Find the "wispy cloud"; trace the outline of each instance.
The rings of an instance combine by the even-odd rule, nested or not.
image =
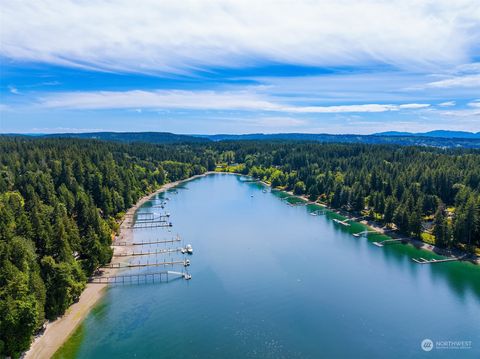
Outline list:
[[[20,94],[20,93],[17,88],[11,85],[9,85],[8,88],[9,92],[16,95],[19,94]]]
[[[445,102],[439,103],[438,106],[445,107],[449,107],[457,105],[455,101],[447,101]]]
[[[478,45],[480,30],[480,2],[473,0],[440,0],[435,2],[408,0],[379,1],[373,0],[346,0],[333,2],[301,0],[275,1],[236,0],[199,2],[193,0],[177,1],[173,0],[161,1],[152,0],[134,1],[127,0],[111,1],[38,0],[33,2],[6,0],[2,2],[2,40],[0,50],[2,56],[17,60],[40,61],[67,66],[74,66],[112,71],[133,71],[151,73],[186,72],[213,67],[239,67],[267,62],[319,66],[355,66],[375,63],[386,64],[401,68],[428,68],[448,64],[460,64],[468,61],[471,49]]]
[[[48,95],[40,99],[40,106],[45,108],[78,109],[146,109],[219,110],[267,111],[272,112],[303,113],[357,113],[367,112],[371,113],[393,111],[422,109],[427,108],[431,104],[417,103],[395,104],[360,104],[329,106],[304,106],[287,103],[284,99],[274,98],[265,94],[261,94],[250,91],[190,91],[168,90],[148,91],[134,90],[122,92],[105,91],[89,92],[70,92]]]
[[[35,127],[34,129],[33,127],[30,133],[78,133],[87,132],[97,132],[104,131],[104,129],[98,128],[88,128],[66,127],[47,127],[39,128]]]
[[[478,108],[480,108],[480,99],[478,99],[474,101],[468,103],[468,106]]]
[[[425,87],[438,88],[443,88],[466,87],[476,87],[480,88],[480,74],[473,75],[457,76],[441,80],[428,83]]]

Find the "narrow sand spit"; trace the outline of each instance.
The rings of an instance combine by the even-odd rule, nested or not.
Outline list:
[[[28,359],[36,359],[51,358],[54,354],[74,331],[87,315],[92,308],[97,302],[104,295],[107,284],[96,284],[88,283],[78,302],[72,305],[63,316],[48,324],[43,334],[35,338],[29,350],[24,354],[23,358]],[[212,173],[211,171],[204,174],[191,177],[185,180],[169,183],[164,185],[158,190],[142,198],[132,207],[127,212],[124,220],[121,224],[118,239],[123,242],[132,242],[133,236],[133,230],[128,228],[137,209],[155,195],[176,186],[181,183],[195,178],[204,176]],[[128,245],[119,247],[114,247],[114,254],[120,254],[129,249]],[[118,269],[102,269],[102,276],[111,275],[115,273]],[[111,263],[119,263],[126,259],[121,257],[113,257]]]

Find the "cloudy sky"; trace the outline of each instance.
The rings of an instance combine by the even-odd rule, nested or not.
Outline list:
[[[249,133],[266,132],[356,133],[363,134],[390,130],[418,132],[439,129],[480,131],[480,0],[393,1],[338,0],[334,1],[291,0],[171,1],[142,0],[136,1],[38,0],[34,1],[2,0],[0,4],[0,58],[1,64],[0,103],[0,132],[43,133],[47,132],[118,131],[166,131],[180,133]]]

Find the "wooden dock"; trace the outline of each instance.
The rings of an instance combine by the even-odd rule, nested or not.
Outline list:
[[[139,218],[138,217],[134,224],[141,223],[160,222],[168,222],[170,215],[169,213],[156,215],[156,217],[154,213],[151,214],[154,216],[149,217]]]
[[[149,267],[168,266],[172,266],[181,264],[182,265],[186,267],[190,265],[190,264],[189,260],[178,260],[174,261],[167,261],[159,262],[159,261],[151,263],[147,262],[148,263],[126,264],[116,263],[112,263],[106,266],[100,267],[103,268],[110,268],[110,269],[114,268],[118,269],[127,268],[134,268]]]
[[[159,221],[139,222],[127,227],[129,229],[146,229],[162,227],[172,227],[173,225],[172,223],[165,220],[159,220]]]
[[[409,238],[399,238],[395,239],[389,239],[384,241],[378,242],[373,242],[371,243],[379,247],[383,247],[384,245],[393,244],[397,243],[406,242],[410,240]]]
[[[187,273],[174,271],[158,271],[160,272],[141,273],[135,274],[131,274],[108,276],[91,277],[89,280],[89,283],[96,284],[136,284],[152,282],[155,283],[167,282],[172,279],[178,279],[182,278],[186,279]]]
[[[358,233],[354,233],[353,236],[358,237],[362,236],[363,235],[367,235],[373,233],[371,234],[375,233],[377,234],[381,234],[383,233],[373,230],[366,230]]]
[[[342,221],[338,219],[333,219],[334,222],[341,225],[349,227],[347,226],[350,226],[349,222],[348,224],[349,219],[346,219]]]
[[[421,257],[419,258],[412,258],[412,261],[419,264],[430,264],[441,263],[457,261],[462,261],[467,259],[469,257],[467,256],[463,256],[461,257],[454,257],[443,259],[431,259],[429,260]]]
[[[182,240],[178,237],[175,238],[167,240],[148,241],[132,242],[125,242],[127,241],[121,242],[116,242],[111,245],[114,246],[138,246],[143,245],[162,244],[163,244],[179,242]]]
[[[185,248],[167,248],[169,249],[164,249],[153,251],[149,251],[131,252],[115,254],[113,254],[113,257],[123,257],[140,256],[144,256],[162,254],[180,252]]]

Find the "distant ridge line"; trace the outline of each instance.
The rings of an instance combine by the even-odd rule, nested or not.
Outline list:
[[[207,143],[222,141],[237,141],[241,140],[256,141],[299,141],[335,143],[380,144],[389,145],[412,146],[423,146],[443,148],[463,148],[480,149],[480,133],[476,133],[460,131],[450,131],[438,130],[422,133],[397,132],[393,131],[378,133],[370,135],[340,134],[288,133],[265,134],[261,133],[251,134],[239,134],[191,135],[177,134],[166,132],[98,132],[76,133],[65,133],[29,135],[25,134],[4,134],[0,136],[17,136],[25,138],[73,138],[125,142],[125,143],[140,142],[158,144],[193,143]]]

